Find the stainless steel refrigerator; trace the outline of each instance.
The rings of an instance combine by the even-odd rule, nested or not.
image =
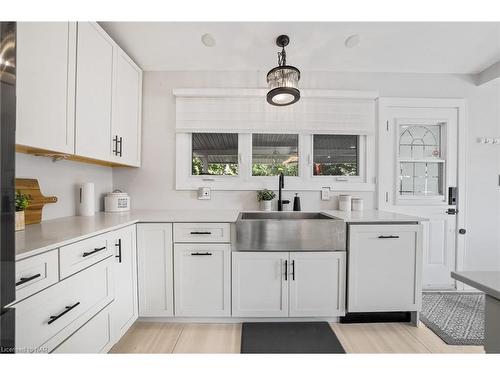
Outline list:
[[[16,112],[16,22],[0,22],[0,157],[0,295],[0,353],[11,353],[15,345],[15,320],[14,309],[7,307],[15,300],[15,238],[14,234],[15,198],[15,136]]]

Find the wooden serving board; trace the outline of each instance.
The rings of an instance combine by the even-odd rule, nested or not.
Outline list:
[[[41,193],[39,185],[38,180],[34,179],[16,179],[16,192],[19,191],[24,194],[27,194],[30,198],[29,204],[25,211],[25,221],[26,225],[40,223],[42,218],[42,210],[45,204],[57,202],[57,197],[53,196],[47,197]]]

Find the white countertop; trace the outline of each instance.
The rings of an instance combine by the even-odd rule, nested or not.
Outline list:
[[[90,217],[74,216],[45,221],[41,223],[27,226],[25,230],[16,232],[16,259],[19,260],[59,247],[126,226],[139,222],[235,222],[241,210],[134,210],[126,213],[106,213],[102,212]],[[325,214],[340,218],[348,223],[373,222],[411,222],[425,220],[421,218],[376,210],[357,211],[347,212],[335,210],[323,210]]]
[[[374,210],[354,211],[326,210],[320,212],[342,219],[348,223],[375,222],[417,222],[426,221],[428,220],[423,218],[385,211]]]
[[[500,271],[462,271],[460,272],[452,272],[450,276],[455,279],[475,288],[495,298],[496,299],[500,300]]]

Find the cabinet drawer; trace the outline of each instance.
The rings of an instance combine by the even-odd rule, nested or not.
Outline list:
[[[174,242],[189,242],[194,243],[217,242],[223,243],[224,242],[230,242],[230,223],[174,223]]]
[[[69,354],[76,353],[100,353],[106,351],[111,342],[110,315],[108,307],[101,311],[65,341],[52,352],[53,353],[61,354],[65,353]]]
[[[58,269],[58,250],[55,249],[48,252],[16,262],[15,266],[16,270],[16,301],[19,301],[28,297],[54,284],[59,280]]]
[[[114,250],[109,241],[109,236],[105,235],[101,235],[61,247],[60,251],[59,261],[60,265],[60,278],[63,279],[108,257],[114,254]]]
[[[16,348],[31,350],[38,348],[43,349],[46,342],[75,321],[81,316],[92,309],[104,304],[109,303],[112,299],[111,273],[112,261],[108,259],[95,265],[44,290],[14,305],[16,316]],[[48,350],[52,349],[47,345]],[[78,326],[73,331],[80,327]]]
[[[348,296],[348,312],[354,312],[416,311],[420,309],[421,299],[422,236],[421,225],[351,225],[349,229]]]
[[[231,250],[229,244],[174,244],[174,283],[175,315],[185,317],[201,316],[205,317],[230,316],[230,268]]]

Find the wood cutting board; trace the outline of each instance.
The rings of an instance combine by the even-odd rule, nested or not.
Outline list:
[[[42,210],[45,204],[57,202],[57,197],[53,196],[47,197],[42,194],[40,190],[39,184],[37,179],[16,179],[16,192],[19,191],[24,194],[27,194],[30,198],[29,204],[25,211],[25,225],[40,223],[42,218]]]

